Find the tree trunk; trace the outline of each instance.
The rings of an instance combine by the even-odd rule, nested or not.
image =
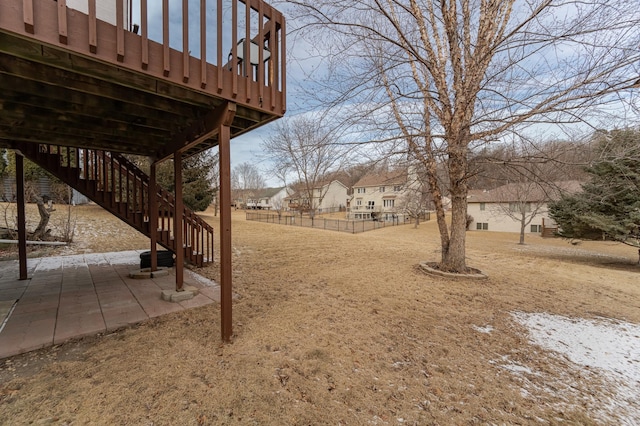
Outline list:
[[[48,208],[42,198],[36,196],[36,202],[38,207],[38,211],[40,216],[40,221],[37,227],[32,236],[33,240],[39,240],[43,238],[47,232],[47,227],[50,217],[50,212],[54,210]]]
[[[520,245],[524,245],[525,243],[525,226],[526,228],[525,220],[526,218],[525,213],[522,213],[521,222],[520,220],[521,224],[519,242]]]
[[[466,238],[466,225],[467,205],[466,198],[461,194],[453,196],[452,193],[451,228],[451,232],[448,246],[446,251],[443,249],[442,267],[448,271],[463,273],[467,271],[466,262],[466,250],[465,246]]]
[[[456,138],[449,139],[448,148],[449,157],[448,162],[450,185],[449,191],[452,198],[451,221],[449,241],[447,249],[443,246],[443,255],[442,264],[443,268],[451,272],[464,273],[467,271],[466,262],[466,250],[465,246],[466,242],[467,218],[467,152],[464,135],[461,135]],[[450,132],[456,136],[460,132]]]

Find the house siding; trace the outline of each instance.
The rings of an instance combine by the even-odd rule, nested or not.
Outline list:
[[[319,213],[337,211],[346,207],[348,198],[348,188],[338,181],[332,181],[329,185],[324,196],[319,204],[317,202],[321,194],[316,192],[320,190],[325,191],[326,186],[320,189],[314,189],[314,204],[317,204]]]
[[[246,207],[250,209],[254,208],[261,209],[286,209],[286,204],[284,199],[290,195],[291,191],[289,188],[284,187],[282,188],[268,188],[261,190],[256,190],[256,195],[248,198]]]
[[[488,224],[488,231],[520,233],[520,221],[515,220],[501,212],[504,208],[508,208],[508,203],[487,203],[468,203],[467,213],[474,218],[469,226],[469,230],[474,231],[479,231],[477,227],[477,223],[484,223]],[[547,224],[551,222],[548,213],[547,205],[545,203],[539,212],[525,228],[525,233],[531,233],[531,225],[542,226],[543,222]],[[481,204],[485,204],[485,209],[481,210]]]
[[[534,215],[525,228],[525,233],[540,233],[542,227],[553,227],[556,223],[549,217],[548,204],[551,200],[558,199],[564,193],[575,193],[580,191],[581,183],[577,181],[561,181],[539,186],[531,186],[531,182],[509,183],[491,190],[470,190],[467,199],[467,212],[473,219],[469,226],[470,231],[482,230],[520,233],[520,221],[511,217],[505,212],[511,203],[521,203],[525,202],[531,205],[531,213],[526,213],[526,221]]]
[[[405,185],[395,184],[380,184],[361,187],[354,187],[354,193],[350,205],[349,219],[359,220],[360,219],[370,219],[372,212],[377,214],[379,220],[392,220],[405,215],[400,212],[402,199],[405,195]],[[358,188],[364,188],[364,191],[358,192]],[[385,207],[385,200],[387,200],[387,204]]]

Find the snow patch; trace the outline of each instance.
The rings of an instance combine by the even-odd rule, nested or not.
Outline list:
[[[475,331],[486,334],[490,334],[494,329],[491,325],[487,325],[483,327],[472,325],[472,327]]]
[[[526,366],[522,365],[510,360],[508,356],[502,356],[500,362],[491,360],[490,363],[498,366],[499,367],[511,372],[515,374],[527,374],[535,376],[540,376],[540,373],[534,371],[530,368]]]
[[[108,253],[104,253],[104,256],[108,263],[112,265],[132,265],[139,264],[140,260],[140,253],[145,252],[141,250],[129,250],[131,251],[114,252]]]
[[[545,349],[560,353],[573,363],[585,367],[587,371],[599,371],[615,396],[605,401],[602,409],[614,419],[623,424],[638,424],[640,417],[640,325],[622,321],[606,319],[591,320],[579,318],[571,318],[545,313],[534,313],[514,312],[512,314],[516,321],[528,329],[531,342]]]
[[[219,285],[215,282],[203,276],[192,271],[191,270],[185,269],[185,273],[189,276],[189,278],[203,285],[203,286],[207,286],[214,287]]]
[[[36,268],[37,272],[47,271],[62,270],[62,257],[49,257],[47,258],[41,258]]]

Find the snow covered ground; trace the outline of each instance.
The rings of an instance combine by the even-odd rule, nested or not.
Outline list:
[[[513,312],[516,321],[528,329],[530,341],[544,349],[556,352],[564,356],[569,361],[588,374],[595,373],[604,380],[611,396],[600,395],[594,405],[594,416],[607,423],[615,424],[640,425],[640,325],[617,320],[603,319],[592,320],[577,318],[571,318],[545,313],[535,313]],[[518,372],[517,366],[511,365],[508,369],[513,372]]]

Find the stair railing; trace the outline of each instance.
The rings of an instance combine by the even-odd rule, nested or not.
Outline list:
[[[120,218],[148,236],[154,231],[149,214],[150,179],[140,168],[121,154],[98,150],[43,144],[39,144],[37,153],[33,153],[37,162],[67,183]],[[213,261],[213,228],[191,210],[185,207],[182,213],[182,222],[184,244],[183,248],[187,262],[200,266]],[[158,202],[158,222],[155,228],[159,244],[176,252],[172,217],[175,207],[175,196],[158,185],[155,192]]]

